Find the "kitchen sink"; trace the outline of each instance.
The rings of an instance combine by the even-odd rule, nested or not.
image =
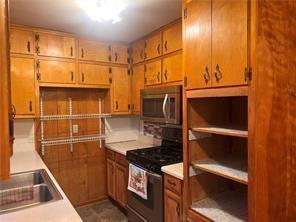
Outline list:
[[[0,214],[35,206],[48,203],[62,199],[61,195],[55,186],[44,168],[39,170],[14,174],[12,174],[9,180],[3,181],[0,182]]]

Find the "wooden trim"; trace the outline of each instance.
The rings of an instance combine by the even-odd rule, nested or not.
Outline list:
[[[78,84],[70,84],[54,83],[39,83],[39,87],[46,87],[63,88],[82,88],[99,89],[110,89],[111,86],[109,85],[87,85],[76,83]]]
[[[190,90],[186,91],[186,94],[187,98],[198,98],[217,97],[225,97],[244,96],[248,96],[248,86],[238,86],[236,87],[232,87],[218,88],[202,89],[194,90]]]
[[[9,59],[9,52],[8,15],[8,0],[0,0],[0,83],[1,81],[0,88],[0,99],[1,97],[0,104],[0,180],[8,179],[10,172],[10,157],[11,147],[9,135],[9,118],[10,96],[10,83],[9,74],[10,70]]]

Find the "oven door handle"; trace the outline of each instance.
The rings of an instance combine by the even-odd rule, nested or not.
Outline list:
[[[165,119],[167,119],[166,108],[166,104],[168,100],[168,94],[165,94],[165,98],[164,99],[162,108]]]

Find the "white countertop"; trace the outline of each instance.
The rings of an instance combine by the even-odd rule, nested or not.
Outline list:
[[[39,169],[45,169],[49,175],[51,179],[60,193],[64,199],[49,203],[41,205],[27,208],[21,210],[15,211],[0,215],[0,221],[3,222],[82,222],[80,217],[54,178],[36,151],[28,151],[24,152],[15,152],[11,159],[11,173],[14,173],[28,171]]]
[[[180,163],[164,166],[161,168],[162,172],[163,172],[177,178],[181,180],[183,180],[183,163],[184,162]]]
[[[151,147],[155,146],[152,142],[139,140],[134,140],[132,141],[128,141],[120,142],[110,143],[105,145],[106,147],[107,148],[123,155],[126,155],[126,152],[130,150],[133,150],[138,149]]]

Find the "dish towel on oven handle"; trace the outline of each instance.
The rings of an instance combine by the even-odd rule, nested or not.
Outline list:
[[[132,164],[129,164],[129,175],[128,186],[128,190],[129,190],[135,193],[144,199],[148,200],[147,199],[147,175],[146,171]]]

